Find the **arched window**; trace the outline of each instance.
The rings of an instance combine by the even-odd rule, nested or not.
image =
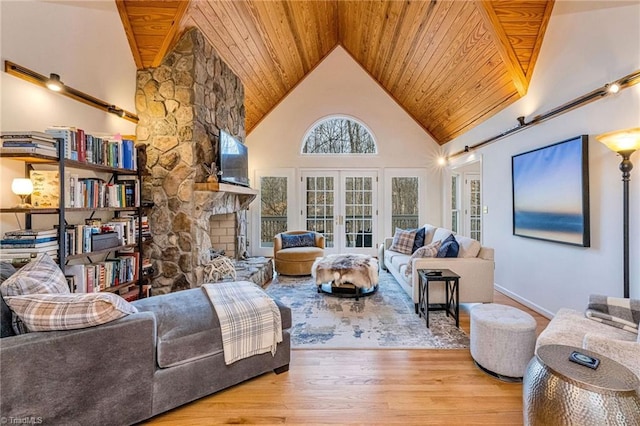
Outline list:
[[[377,149],[375,141],[370,131],[362,124],[351,118],[341,117],[331,117],[322,120],[314,125],[307,133],[305,137],[302,152],[306,154],[377,154]]]

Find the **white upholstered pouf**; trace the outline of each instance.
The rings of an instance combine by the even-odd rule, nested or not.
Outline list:
[[[531,315],[516,308],[498,304],[484,304],[474,306],[470,312],[470,349],[472,357],[479,366],[498,377],[502,376],[506,379],[523,377],[528,363],[534,355],[536,336],[536,321]]]

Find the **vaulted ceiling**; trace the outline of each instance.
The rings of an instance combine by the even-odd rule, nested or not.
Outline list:
[[[186,28],[197,27],[245,85],[246,128],[248,133],[310,72],[338,45],[342,46],[382,88],[441,145],[469,130],[526,94],[553,5],[553,0],[476,0],[470,1],[426,0],[418,1],[314,0],[238,0],[234,1],[178,0],[115,0],[138,68],[156,67]]]

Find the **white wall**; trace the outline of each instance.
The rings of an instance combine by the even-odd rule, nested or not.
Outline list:
[[[245,140],[249,148],[249,161],[250,175],[256,170],[275,168],[294,168],[298,175],[301,168],[328,169],[352,168],[377,169],[381,172],[379,189],[381,193],[378,200],[383,200],[384,168],[426,168],[427,180],[424,209],[427,213],[427,221],[437,224],[441,223],[440,169],[437,165],[437,158],[441,150],[437,144],[353,59],[342,47],[337,47],[272,111],[252,131]],[[303,139],[307,131],[321,118],[337,114],[351,116],[365,124],[372,132],[377,142],[378,154],[370,156],[343,157],[337,156],[313,156],[300,154]],[[259,202],[253,202],[252,209],[259,209]]]
[[[1,38],[1,56],[4,70],[4,60],[11,61],[44,75],[59,73],[64,84],[130,111],[135,111],[134,99],[136,78],[136,67],[114,1],[1,1],[0,6]],[[19,130],[43,130],[51,125],[77,126],[87,131],[129,134],[135,134],[135,124],[115,116],[2,72],[0,76],[1,93],[0,118],[0,129],[4,131]],[[19,199],[9,191],[12,178],[23,175],[23,163],[3,159],[0,163],[0,192],[3,208],[15,204]],[[0,231],[5,228],[15,228],[17,224],[13,215],[2,214],[0,218]]]
[[[622,193],[621,174],[618,168],[620,157],[595,140],[595,135],[605,132],[640,126],[640,84],[613,96],[605,98],[479,149],[474,155],[481,154],[483,159],[483,200],[490,210],[484,218],[484,243],[496,249],[496,284],[509,293],[548,314],[554,313],[561,307],[585,308],[591,292],[622,297]],[[528,93],[525,97],[486,122],[443,147],[451,153],[473,145],[517,125],[516,117],[524,115],[527,120],[628,74],[640,69],[640,2],[578,2],[561,0],[556,2]],[[574,137],[581,134],[590,134],[589,153],[591,232],[591,248],[582,248],[512,236],[511,156],[523,152]],[[640,155],[636,152],[631,158],[637,167],[631,174],[631,297],[640,298],[640,172]]]

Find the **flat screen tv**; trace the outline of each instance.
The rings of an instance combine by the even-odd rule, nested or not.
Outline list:
[[[248,170],[248,156],[247,147],[224,130],[220,130],[219,139],[218,161],[219,181],[221,182],[245,186],[249,187]]]
[[[590,247],[589,184],[588,161],[588,136],[584,135],[531,151],[512,156],[513,224],[513,235],[563,243],[585,247]]]

